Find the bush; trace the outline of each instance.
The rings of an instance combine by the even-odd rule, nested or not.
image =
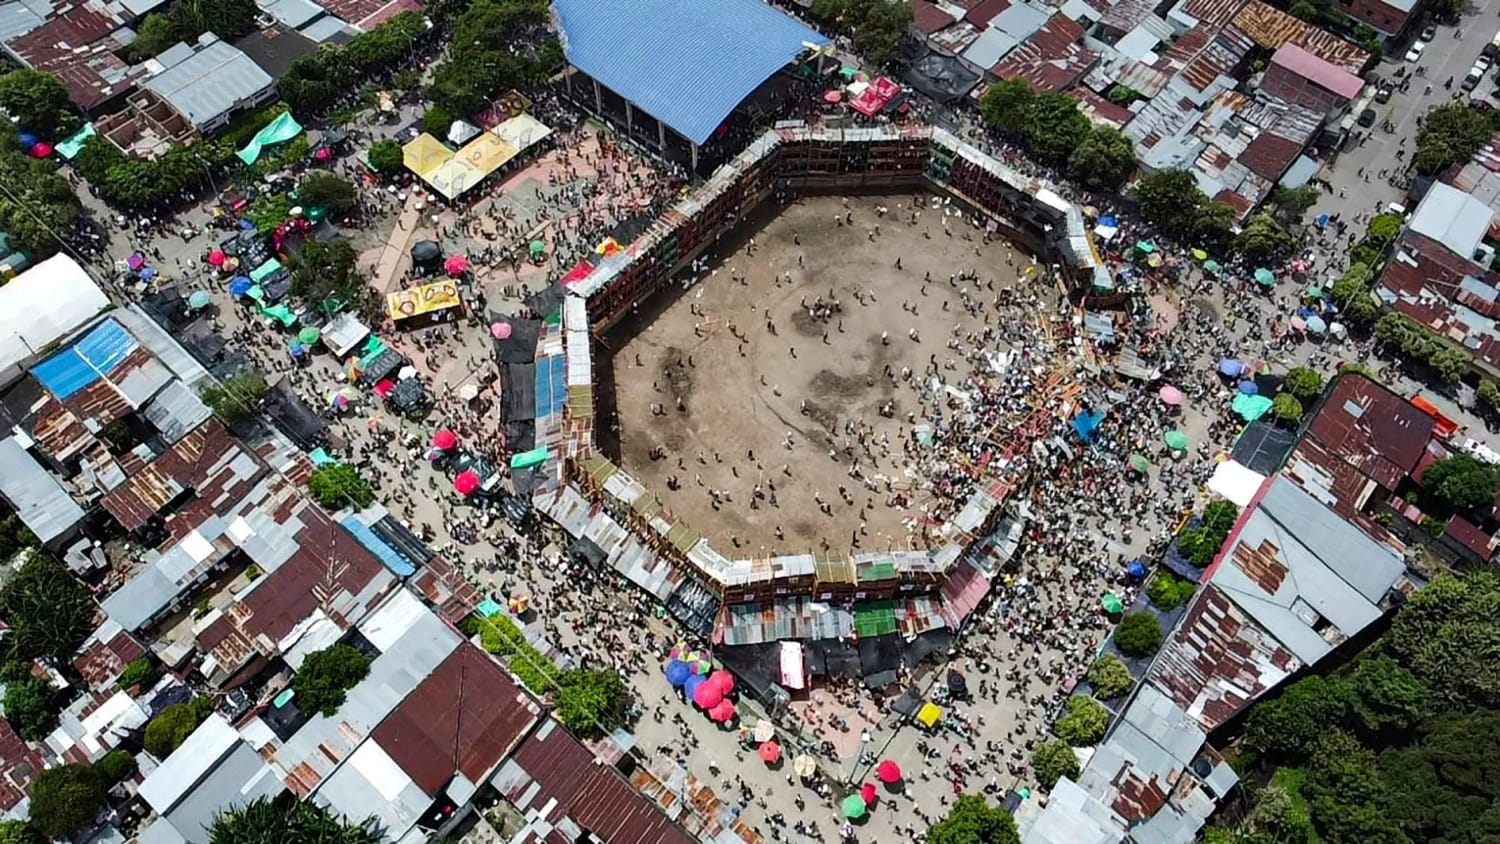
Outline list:
[[[1079,776],[1080,768],[1077,756],[1071,746],[1060,740],[1052,740],[1044,743],[1037,747],[1033,754],[1032,765],[1039,783],[1045,788],[1050,789],[1054,787],[1059,779],[1066,777],[1075,780]]]
[[[79,764],[67,764],[43,770],[31,783],[29,816],[32,824],[43,834],[55,838],[61,837],[93,821],[105,798],[107,787],[102,777],[90,766]]]
[[[404,154],[401,146],[397,141],[390,139],[384,139],[372,144],[368,154],[368,160],[371,167],[379,174],[385,176],[399,173],[404,166]]]
[[[1289,393],[1281,393],[1275,396],[1271,409],[1272,416],[1279,422],[1288,426],[1294,426],[1301,418],[1304,412],[1304,406],[1298,398]]]
[[[290,685],[295,694],[294,700],[300,712],[333,716],[344,701],[348,690],[356,685],[369,673],[370,659],[358,649],[346,644],[339,643],[309,654],[292,678]]]
[[[1114,639],[1116,647],[1124,654],[1135,657],[1146,657],[1155,653],[1162,641],[1162,632],[1157,618],[1149,612],[1142,611],[1125,614],[1116,629]]]
[[[132,661],[124,668],[117,682],[119,688],[128,690],[137,686],[149,686],[154,680],[156,676],[156,666],[152,659],[146,655]]]
[[[134,756],[129,752],[123,749],[115,749],[107,753],[96,762],[94,766],[107,783],[111,785],[124,781],[134,774],[137,769],[137,764]]]
[[[1128,692],[1134,684],[1134,678],[1122,660],[1112,654],[1104,654],[1091,667],[1087,676],[1088,681],[1094,692],[1099,698],[1107,700],[1121,696]]]
[[[1055,724],[1054,731],[1061,738],[1074,746],[1086,746],[1095,744],[1102,738],[1107,729],[1110,717],[1108,710],[1097,701],[1090,697],[1078,695],[1069,698],[1065,705],[1065,713]]]
[[[167,706],[146,726],[141,745],[158,760],[164,760],[184,742],[213,711],[213,701],[208,698],[198,698],[189,702]]]
[[[6,820],[0,822],[0,844],[45,844],[44,839],[24,820]]]
[[[1153,580],[1147,591],[1151,604],[1164,611],[1171,610],[1188,603],[1196,592],[1196,584],[1167,571],[1161,571]]]
[[[364,508],[374,500],[373,490],[352,466],[345,464],[330,464],[315,470],[309,478],[308,486],[311,494],[324,507],[334,511],[347,507]]]

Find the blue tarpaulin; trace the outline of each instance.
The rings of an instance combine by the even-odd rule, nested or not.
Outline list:
[[[806,50],[804,43],[822,46],[830,39],[761,0],[637,0],[603,3],[593,0],[555,0],[553,5],[559,21],[567,61],[690,141],[701,145],[710,138],[734,109],[764,82]]]
[[[414,566],[400,555],[397,551],[378,536],[362,521],[357,516],[349,515],[344,518],[341,523],[360,545],[364,547],[394,574],[400,577],[405,577],[414,574],[416,570]]]
[[[535,418],[541,419],[560,411],[566,399],[566,361],[564,355],[555,355],[541,359],[537,362],[535,374]]]
[[[483,617],[490,618],[500,614],[504,608],[491,597],[487,597],[476,606],[475,611]]]
[[[1104,412],[1090,413],[1086,411],[1077,415],[1072,422],[1074,429],[1084,442],[1091,442],[1094,434],[1104,418]]]
[[[41,384],[59,400],[65,399],[93,384],[120,364],[139,345],[134,337],[112,319],[107,319],[73,344],[34,367],[32,373]]]

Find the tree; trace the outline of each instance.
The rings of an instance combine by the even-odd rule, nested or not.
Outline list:
[[[1392,242],[1399,233],[1404,223],[1403,217],[1394,213],[1383,213],[1373,217],[1367,227],[1366,240],[1375,246],[1383,246]]]
[[[71,133],[80,125],[80,119],[71,111],[71,100],[67,90],[58,79],[49,73],[27,69],[16,69],[0,75],[0,107],[11,114],[25,128],[53,138],[58,138]]]
[[[1444,345],[1439,345],[1427,359],[1427,363],[1441,379],[1450,383],[1459,381],[1468,371],[1471,365],[1470,356],[1464,351]]]
[[[171,8],[171,14],[182,40],[192,40],[204,32],[212,32],[227,41],[232,41],[256,30],[255,17],[258,10],[253,0],[175,0]]]
[[[1201,518],[1201,524],[1203,528],[1226,536],[1233,528],[1240,516],[1240,508],[1232,502],[1226,499],[1216,499],[1205,505]]]
[[[51,688],[45,681],[29,677],[26,681],[8,683],[5,688],[3,706],[5,719],[20,737],[29,741],[41,741],[56,726],[58,719],[53,703],[54,696]]]
[[[1488,141],[1493,131],[1490,120],[1481,112],[1470,107],[1465,100],[1437,105],[1427,113],[1424,126],[1418,134],[1416,148],[1412,161],[1421,176],[1434,176],[1452,165],[1467,161]]]
[[[1162,632],[1157,618],[1150,612],[1140,611],[1125,613],[1116,629],[1114,639],[1116,647],[1127,656],[1145,657],[1155,653],[1162,641]]]
[[[307,301],[317,302],[330,297],[337,297],[353,303],[363,304],[371,295],[371,289],[366,278],[357,269],[357,255],[351,242],[343,237],[326,242],[313,240],[304,245],[301,253],[291,260],[291,294]]]
[[[156,56],[183,39],[181,38],[176,24],[168,14],[154,12],[147,15],[138,26],[136,39],[130,46],[131,56],[139,62]]]
[[[1500,712],[1481,710],[1438,717],[1421,724],[1421,741],[1412,747],[1397,747],[1380,754],[1377,764],[1387,797],[1379,808],[1412,841],[1430,842],[1493,841],[1500,829],[1500,813],[1495,809],[1500,796]]]
[[[1135,148],[1132,140],[1113,127],[1093,127],[1073,152],[1069,161],[1070,168],[1074,175],[1090,187],[1101,190],[1118,190],[1129,178],[1135,167]]]
[[[1307,809],[1283,787],[1273,784],[1263,789],[1258,796],[1248,819],[1249,826],[1255,830],[1272,836],[1274,841],[1307,844],[1310,840],[1311,822]]]
[[[908,4],[894,0],[814,0],[811,7],[812,14],[833,28],[852,37],[856,51],[872,64],[884,66],[897,58],[912,21],[912,13]]]
[[[958,797],[946,817],[929,828],[926,838],[927,844],[1020,844],[1020,837],[1013,815],[1002,807],[991,806],[983,796],[978,794],[963,794]]]
[[[371,146],[368,155],[370,166],[378,173],[382,175],[392,175],[400,172],[404,166],[404,157],[401,144],[392,139],[382,139]]]
[[[1271,411],[1272,415],[1277,421],[1289,426],[1294,426],[1301,418],[1304,412],[1303,403],[1290,393],[1279,393],[1273,400]]]
[[[37,548],[39,544],[37,538],[14,511],[5,511],[0,517],[0,561],[11,562],[22,550]]]
[[[441,104],[434,104],[427,109],[422,118],[423,131],[440,138],[446,137],[455,119],[453,111]]]
[[[1188,603],[1196,592],[1196,583],[1178,576],[1168,571],[1162,570],[1152,581],[1147,591],[1152,605],[1161,610],[1168,611]]]
[[[1271,195],[1270,202],[1276,209],[1278,216],[1289,222],[1301,219],[1316,203],[1320,195],[1319,189],[1313,185],[1305,185],[1297,188],[1279,187]]]
[[[1071,155],[1090,133],[1091,125],[1072,97],[1060,92],[1047,92],[1035,95],[1026,112],[1023,129],[1027,145],[1032,154],[1045,161],[1056,164],[1066,163]]]
[[[1287,686],[1280,695],[1263,700],[1252,707],[1246,722],[1245,734],[1247,742],[1259,751],[1286,754],[1301,755],[1307,753],[1326,730],[1342,721],[1354,703],[1354,695],[1344,681],[1312,675]]]
[[[1389,731],[1402,733],[1414,726],[1423,718],[1429,707],[1429,689],[1409,671],[1387,655],[1367,656],[1358,661],[1348,676],[1348,684],[1353,693],[1353,712],[1365,730],[1373,734]]]
[[[1194,231],[1196,210],[1206,202],[1207,198],[1199,188],[1194,177],[1185,170],[1163,170],[1141,176],[1136,182],[1134,189],[1142,216],[1146,221],[1166,230],[1183,231]]]
[[[1201,242],[1215,244],[1227,245],[1236,216],[1235,210],[1226,203],[1206,198],[1193,210],[1190,229]]]
[[[1374,842],[1378,844],[1396,844],[1406,840],[1381,808],[1387,796],[1386,787],[1376,767],[1375,755],[1345,731],[1333,729],[1325,731],[1314,746],[1309,757],[1308,774],[1303,790],[1310,800],[1313,822],[1322,838],[1330,842]]]
[[[140,686],[144,687],[154,682],[156,675],[156,665],[150,656],[143,656],[128,663],[122,671],[116,685],[121,689],[128,690]]]
[[[1061,740],[1050,740],[1039,745],[1033,753],[1032,766],[1039,783],[1045,788],[1052,789],[1060,778],[1076,779],[1080,773],[1080,766],[1076,753],[1069,744]]]
[[[94,768],[105,780],[108,785],[113,785],[129,778],[137,771],[137,764],[135,758],[129,751],[118,748],[108,752],[94,764]]]
[[[1054,732],[1065,741],[1074,746],[1087,746],[1097,743],[1103,736],[1108,726],[1110,716],[1108,710],[1095,699],[1082,695],[1075,695],[1066,701],[1064,714],[1058,720],[1054,726]]]
[[[31,782],[29,816],[32,825],[43,834],[55,838],[61,837],[93,821],[104,801],[107,787],[102,777],[90,766],[74,763],[45,769]]]
[[[44,844],[44,839],[24,820],[6,820],[0,822],[0,844]]]
[[[1113,654],[1104,654],[1098,658],[1090,668],[1087,677],[1090,686],[1098,697],[1106,700],[1119,697],[1130,691],[1134,684],[1134,678],[1125,663]]]
[[[1146,99],[1145,95],[1139,91],[1127,85],[1117,83],[1110,88],[1106,94],[1106,99],[1112,103],[1127,107],[1137,100]]]
[[[325,208],[337,215],[345,215],[357,209],[359,205],[358,196],[355,186],[349,182],[328,171],[317,170],[309,173],[304,177],[298,189],[298,201],[305,205],[316,208]]]
[[[197,698],[189,702],[167,706],[148,723],[142,737],[142,746],[158,760],[164,760],[184,742],[213,711],[213,701],[208,698]]]
[[[980,113],[986,124],[1004,135],[1015,138],[1022,136],[1028,113],[1035,96],[1027,81],[1022,77],[996,82],[986,90],[979,103]]]
[[[0,591],[0,615],[10,627],[0,642],[1,661],[25,662],[35,658],[70,658],[91,629],[96,608],[89,595],[60,564],[44,553],[32,553],[18,572],[8,580]]]
[[[1291,247],[1294,242],[1291,235],[1276,217],[1268,213],[1262,212],[1251,217],[1235,240],[1235,248],[1249,260],[1261,262],[1273,257]]]
[[[384,839],[371,822],[350,823],[311,802],[258,798],[250,803],[219,813],[208,828],[207,844],[267,844],[271,842],[315,842],[319,844],[377,844]]]
[[[352,466],[345,464],[330,464],[319,468],[313,472],[309,479],[309,490],[315,500],[330,510],[337,510],[351,506],[361,510],[374,500],[373,490]]]
[[[1293,367],[1286,375],[1284,385],[1287,391],[1300,400],[1305,402],[1313,400],[1321,393],[1323,385],[1323,379],[1320,373],[1308,367]]]
[[[301,666],[293,676],[290,685],[295,694],[294,700],[300,712],[333,716],[344,701],[348,690],[354,687],[369,673],[370,659],[358,649],[346,644],[338,643],[327,648],[308,654]]]
[[[1340,308],[1345,319],[1365,323],[1373,322],[1379,315],[1378,309],[1371,299],[1369,283],[1372,273],[1369,265],[1361,263],[1354,263],[1334,282],[1329,295]]]
[[[217,417],[227,424],[235,424],[255,416],[270,388],[263,376],[256,372],[245,372],[204,387],[201,392],[201,399]]]
[[[1381,648],[1430,690],[1432,704],[1448,709],[1500,707],[1500,674],[1494,667],[1500,664],[1500,620],[1494,607],[1500,606],[1500,578],[1488,571],[1468,573],[1461,577],[1442,575],[1411,597],[1393,622],[1390,631],[1381,639]]]
[[[1493,380],[1485,379],[1480,381],[1476,390],[1477,398],[1484,408],[1493,413],[1500,410],[1500,389]]]
[[[1442,502],[1457,509],[1466,510],[1494,503],[1496,495],[1497,468],[1491,464],[1477,460],[1466,453],[1459,452],[1430,464],[1423,474],[1422,485]]]
[[[595,670],[577,669],[563,673],[555,701],[555,714],[560,722],[574,733],[585,736],[601,734],[620,722],[627,697],[627,688],[614,670]]]

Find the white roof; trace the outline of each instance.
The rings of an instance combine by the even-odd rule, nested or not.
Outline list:
[[[186,55],[171,55],[176,60],[141,85],[163,98],[197,127],[204,126],[260,95],[274,84],[273,79],[240,49],[206,34],[199,41],[199,47]],[[183,44],[177,44],[167,52],[180,54]]]
[[[39,263],[0,287],[0,386],[21,375],[21,366],[43,349],[70,335],[90,322],[101,311],[109,307],[110,302],[98,285],[71,257],[60,254]]]
[[[155,811],[166,815],[240,740],[239,735],[223,717],[215,713],[206,720],[159,766],[142,783],[138,792]]]
[[[1408,223],[1411,230],[1441,243],[1456,255],[1470,261],[1487,231],[1494,212],[1487,204],[1465,192],[1446,184],[1439,182],[1433,184]]]

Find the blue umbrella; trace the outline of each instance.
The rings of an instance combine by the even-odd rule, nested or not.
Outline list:
[[[1330,216],[1325,213],[1319,215],[1316,219],[1316,224],[1321,228],[1327,226],[1330,221]]]
[[[1218,371],[1223,375],[1227,377],[1236,377],[1244,371],[1245,367],[1243,363],[1235,359],[1226,358],[1220,360],[1218,364]]]
[[[231,295],[236,297],[240,297],[246,294],[254,284],[247,276],[236,276],[229,284],[228,290]]]
[[[1098,223],[1101,225],[1109,227],[1118,227],[1119,223],[1117,217],[1107,215],[1099,218]]]
[[[1127,573],[1134,578],[1139,578],[1144,576],[1146,572],[1146,566],[1138,559],[1130,562],[1127,566]]]
[[[189,305],[193,310],[202,309],[207,307],[212,303],[211,295],[206,291],[203,290],[193,291],[189,298]]]
[[[143,280],[149,281],[158,275],[157,270],[152,267],[147,266],[140,270],[139,277]]]
[[[692,676],[689,665],[679,660],[673,659],[668,662],[665,667],[665,675],[667,680],[672,686],[677,687],[681,686]]]
[[[36,134],[28,132],[24,132],[18,135],[18,141],[23,148],[29,148],[38,143],[40,139]]]
[[[1237,388],[1239,392],[1248,395],[1258,395],[1258,386],[1254,381],[1245,380],[1238,383]]]
[[[239,228],[242,230],[252,231],[256,229],[255,223],[247,219],[241,219],[239,222]]]
[[[292,357],[297,358],[304,357],[307,353],[307,349],[299,343],[295,342],[295,341],[288,346],[289,353]]]
[[[693,701],[697,688],[707,681],[706,675],[697,674],[691,674],[684,683],[682,687],[684,693],[688,701]]]
[[[1319,334],[1326,332],[1327,328],[1327,323],[1320,317],[1315,315],[1307,318],[1306,323],[1308,331],[1312,333]]]

